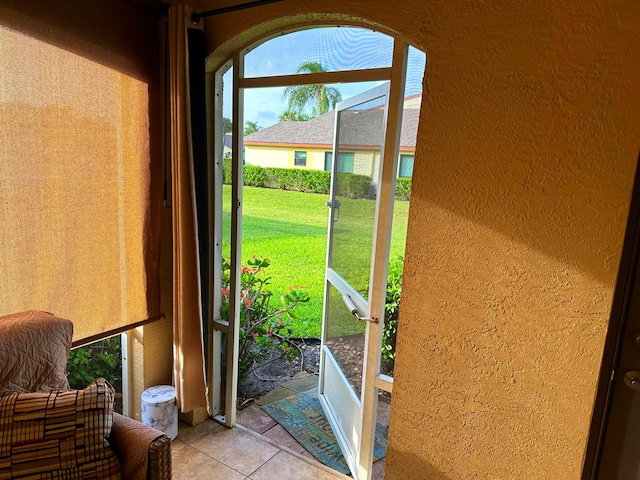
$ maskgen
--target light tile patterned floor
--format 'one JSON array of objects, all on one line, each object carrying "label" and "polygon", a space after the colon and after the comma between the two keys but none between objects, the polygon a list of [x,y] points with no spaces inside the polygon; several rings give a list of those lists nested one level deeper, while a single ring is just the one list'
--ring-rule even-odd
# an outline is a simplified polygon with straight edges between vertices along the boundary
[{"label": "light tile patterned floor", "polygon": [[277,446],[266,438],[241,426],[229,430],[210,419],[194,427],[181,423],[178,437],[172,444],[173,479],[234,480],[332,480],[351,478],[331,470],[317,462],[283,446]]},{"label": "light tile patterned floor", "polygon": [[[178,439],[172,443],[173,478],[177,480],[183,479],[242,480],[321,480],[352,479],[321,464],[284,429],[262,410],[260,406],[317,386],[317,377],[303,372],[261,398],[254,404],[239,412],[237,416],[238,428],[228,429],[210,419],[194,427],[180,423]],[[378,421],[388,426],[390,406],[386,403],[379,402]],[[384,475],[385,458],[373,464],[372,480],[381,480]]]}]

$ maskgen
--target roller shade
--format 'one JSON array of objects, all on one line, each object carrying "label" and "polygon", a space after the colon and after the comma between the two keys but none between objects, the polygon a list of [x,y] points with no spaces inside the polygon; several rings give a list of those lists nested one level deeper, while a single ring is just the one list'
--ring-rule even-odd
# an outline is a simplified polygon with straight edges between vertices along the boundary
[{"label": "roller shade", "polygon": [[144,82],[97,62],[0,26],[0,315],[34,308],[47,311],[74,321],[74,341],[102,335],[159,315],[157,277],[158,238],[153,225],[149,128],[149,86]]}]

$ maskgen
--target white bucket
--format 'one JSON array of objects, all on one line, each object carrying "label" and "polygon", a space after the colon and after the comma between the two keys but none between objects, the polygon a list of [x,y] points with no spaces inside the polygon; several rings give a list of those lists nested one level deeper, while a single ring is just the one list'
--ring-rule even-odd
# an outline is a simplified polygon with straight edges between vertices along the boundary
[{"label": "white bucket", "polygon": [[178,413],[176,405],[176,398],[175,387],[168,385],[159,385],[147,389],[141,394],[142,414],[142,423],[157,429],[165,433],[173,440],[178,436]]}]

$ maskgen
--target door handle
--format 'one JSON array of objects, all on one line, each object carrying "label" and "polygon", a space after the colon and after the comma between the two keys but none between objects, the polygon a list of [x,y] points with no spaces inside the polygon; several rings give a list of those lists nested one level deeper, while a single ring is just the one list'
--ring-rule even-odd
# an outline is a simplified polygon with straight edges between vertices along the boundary
[{"label": "door handle", "polygon": [[624,379],[625,384],[630,388],[634,390],[640,390],[640,371],[630,371],[625,374]]},{"label": "door handle", "polygon": [[339,219],[341,202],[337,200],[332,201],[334,202],[328,201],[324,204],[328,207],[333,208],[333,210],[332,219],[334,223],[338,221]]}]

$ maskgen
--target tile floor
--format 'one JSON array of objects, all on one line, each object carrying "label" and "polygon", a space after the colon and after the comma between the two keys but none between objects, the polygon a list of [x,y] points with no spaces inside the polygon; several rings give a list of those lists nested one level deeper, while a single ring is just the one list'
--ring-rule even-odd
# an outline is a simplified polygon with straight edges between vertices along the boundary
[{"label": "tile floor", "polygon": [[[230,430],[210,419],[194,427],[181,423],[178,437],[172,445],[173,478],[178,480],[182,479],[249,480],[303,480],[307,479],[320,480],[351,479],[321,464],[294,439],[289,433],[262,410],[260,406],[317,386],[317,376],[301,373],[238,413],[237,419],[238,427]],[[384,458],[374,463],[372,479],[381,480],[384,474]],[[381,402],[379,406],[378,422],[388,424],[389,406]]]},{"label": "tile floor", "polygon": [[242,426],[229,429],[210,419],[194,427],[180,423],[178,438],[172,443],[172,462],[173,478],[177,480],[206,479],[221,480],[334,480],[351,478],[331,470],[323,465],[294,451],[283,445],[277,445],[267,438]]}]

